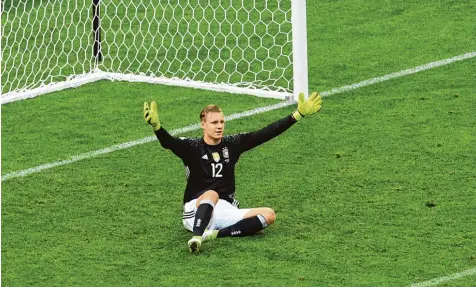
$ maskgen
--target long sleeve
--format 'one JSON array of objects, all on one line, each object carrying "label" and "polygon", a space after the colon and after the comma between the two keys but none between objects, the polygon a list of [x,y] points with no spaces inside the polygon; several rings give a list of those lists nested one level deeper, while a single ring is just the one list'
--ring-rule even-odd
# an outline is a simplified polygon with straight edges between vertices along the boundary
[{"label": "long sleeve", "polygon": [[266,142],[279,135],[285,131],[293,125],[297,121],[290,115],[284,118],[280,119],[263,128],[257,131],[249,133],[244,133],[239,135],[239,145],[241,148],[242,152],[247,151]]},{"label": "long sleeve", "polygon": [[175,154],[180,157],[180,158],[185,159],[189,150],[189,144],[186,138],[178,138],[171,136],[162,126],[159,130],[155,131],[155,133],[159,141],[163,148],[168,149],[169,149]]}]

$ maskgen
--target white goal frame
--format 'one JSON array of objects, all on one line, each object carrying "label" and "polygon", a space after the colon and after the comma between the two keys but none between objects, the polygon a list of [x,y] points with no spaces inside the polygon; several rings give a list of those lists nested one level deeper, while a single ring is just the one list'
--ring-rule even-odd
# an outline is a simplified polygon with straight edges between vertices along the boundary
[{"label": "white goal frame", "polygon": [[[285,100],[292,100],[296,101],[299,93],[303,92],[307,98],[308,92],[308,70],[307,37],[306,12],[306,0],[278,0],[281,1],[291,1],[292,49],[292,68],[293,72],[292,85],[292,91],[280,90],[276,91],[251,87],[240,87],[223,83],[213,83],[177,78],[160,77],[143,74],[120,73],[110,72],[102,70],[100,64],[104,51],[101,50],[101,37],[99,4],[101,0],[92,0],[93,10],[92,15],[93,31],[91,37],[95,39],[90,42],[94,43],[93,54],[96,60],[90,71],[82,74],[68,76],[65,81],[51,83],[32,88],[10,91],[0,96],[1,104],[12,102],[35,97],[40,95],[78,86],[105,79],[122,81],[139,82],[178,86],[211,90],[215,91],[240,94],[247,94],[262,97],[275,98]],[[2,33],[7,33],[9,32],[2,29]],[[2,47],[2,56],[4,47]]]}]

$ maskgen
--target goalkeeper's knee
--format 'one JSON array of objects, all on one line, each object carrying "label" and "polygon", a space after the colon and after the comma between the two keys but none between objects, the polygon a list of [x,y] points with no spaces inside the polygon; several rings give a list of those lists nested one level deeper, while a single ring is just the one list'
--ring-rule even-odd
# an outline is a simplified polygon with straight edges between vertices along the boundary
[{"label": "goalkeeper's knee", "polygon": [[261,212],[260,210],[260,215],[262,215],[266,221],[266,222],[268,226],[272,224],[276,221],[276,215],[274,210],[270,208],[266,207],[264,208],[262,208]]}]

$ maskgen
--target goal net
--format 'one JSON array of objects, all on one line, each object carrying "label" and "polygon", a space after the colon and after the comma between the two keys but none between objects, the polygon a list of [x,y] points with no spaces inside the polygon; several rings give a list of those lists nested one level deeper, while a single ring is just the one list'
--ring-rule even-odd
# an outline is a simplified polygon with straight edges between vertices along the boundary
[{"label": "goal net", "polygon": [[147,82],[191,87],[277,98],[291,97],[300,83],[299,91],[307,93],[307,59],[305,25],[305,0],[250,1],[246,0],[145,0],[135,1],[107,0],[1,0],[1,81],[2,103],[30,97],[103,79]]}]

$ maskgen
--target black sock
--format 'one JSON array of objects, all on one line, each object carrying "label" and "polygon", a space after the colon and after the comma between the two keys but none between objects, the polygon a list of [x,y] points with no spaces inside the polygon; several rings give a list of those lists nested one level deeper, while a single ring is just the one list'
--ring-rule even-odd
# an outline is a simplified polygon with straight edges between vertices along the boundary
[{"label": "black sock", "polygon": [[251,217],[242,219],[242,220],[228,227],[219,230],[217,237],[228,237],[226,236],[239,237],[253,235],[267,226],[266,221],[262,215],[258,215]]},{"label": "black sock", "polygon": [[212,216],[213,211],[214,207],[213,203],[206,201],[208,202],[203,202],[199,205],[195,214],[195,218],[194,222],[193,231],[194,236],[200,236],[204,233],[205,229],[209,223]]}]

